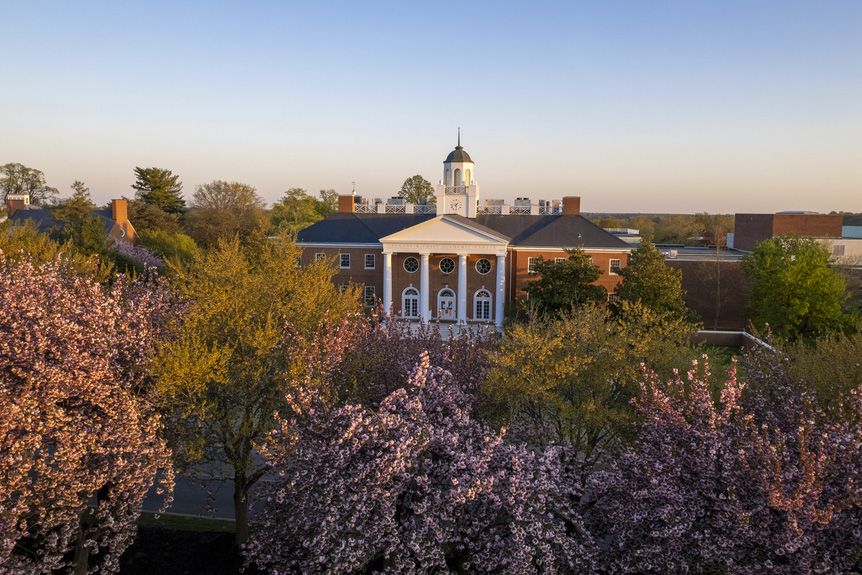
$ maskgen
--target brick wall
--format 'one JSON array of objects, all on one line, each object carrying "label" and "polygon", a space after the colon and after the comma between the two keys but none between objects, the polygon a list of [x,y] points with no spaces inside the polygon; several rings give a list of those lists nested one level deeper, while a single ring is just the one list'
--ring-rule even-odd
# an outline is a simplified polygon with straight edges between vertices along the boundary
[{"label": "brick wall", "polygon": [[774,214],[772,233],[775,236],[792,233],[801,236],[821,238],[826,237],[842,237],[843,215],[813,214]]},{"label": "brick wall", "polygon": [[682,288],[686,293],[684,297],[686,305],[698,314],[705,329],[745,329],[747,322],[745,311],[749,289],[749,282],[739,261],[726,261],[704,260],[700,261],[666,260],[666,266],[682,270]]},{"label": "brick wall", "polygon": [[773,221],[773,214],[736,214],[734,225],[734,248],[742,250],[750,250],[755,244],[768,238],[772,237]]}]

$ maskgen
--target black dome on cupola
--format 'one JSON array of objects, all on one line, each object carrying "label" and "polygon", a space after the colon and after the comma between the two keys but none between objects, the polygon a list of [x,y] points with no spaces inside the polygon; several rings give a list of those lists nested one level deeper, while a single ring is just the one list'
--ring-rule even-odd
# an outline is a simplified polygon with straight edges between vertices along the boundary
[{"label": "black dome on cupola", "polygon": [[464,151],[463,147],[459,145],[451,152],[450,152],[445,161],[445,163],[469,162],[472,163],[472,161],[468,153]]},{"label": "black dome on cupola", "polygon": [[463,148],[460,144],[460,126],[458,129],[458,143],[456,147],[447,157],[444,163],[451,163],[468,162],[473,163],[469,155]]}]

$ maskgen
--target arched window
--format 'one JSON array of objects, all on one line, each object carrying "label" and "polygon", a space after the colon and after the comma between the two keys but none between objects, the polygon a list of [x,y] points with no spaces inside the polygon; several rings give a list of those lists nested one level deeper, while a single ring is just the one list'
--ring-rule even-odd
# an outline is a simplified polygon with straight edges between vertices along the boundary
[{"label": "arched window", "polygon": [[469,186],[470,184],[471,186],[471,176],[472,178],[471,169],[470,171],[469,169],[465,171],[465,185]]},{"label": "arched window", "polygon": [[459,169],[455,169],[454,172],[454,181],[453,186],[458,186],[462,185],[461,180],[461,170]]},{"label": "arched window", "polygon": [[409,287],[402,292],[402,316],[406,318],[419,318],[419,292],[417,288]]},{"label": "arched window", "polygon": [[455,293],[450,288],[445,288],[438,293],[438,318],[442,320],[454,320],[456,317],[455,313],[456,309],[456,303]]},{"label": "arched window", "polygon": [[491,309],[492,297],[490,292],[485,289],[480,289],[474,296],[474,320],[479,321],[491,321]]},{"label": "arched window", "polygon": [[445,171],[445,178],[444,185],[449,186],[451,186],[451,173],[448,167]]}]

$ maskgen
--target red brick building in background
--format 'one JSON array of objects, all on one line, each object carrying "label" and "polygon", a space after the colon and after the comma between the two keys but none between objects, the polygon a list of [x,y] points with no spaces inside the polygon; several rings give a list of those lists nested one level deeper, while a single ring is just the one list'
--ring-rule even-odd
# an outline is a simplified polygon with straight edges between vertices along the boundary
[{"label": "red brick building in background", "polygon": [[735,214],[735,220],[732,247],[741,250],[750,251],[756,243],[769,238],[788,234],[816,238],[838,238],[842,237],[843,216],[836,214],[821,214],[805,212],[784,212],[773,214]]},{"label": "red brick building in background", "polygon": [[478,184],[474,180],[474,162],[459,144],[444,161],[443,177],[436,189],[436,205],[410,204],[399,198],[370,202],[354,196],[340,196],[338,213],[299,232],[296,240],[304,249],[300,264],[306,265],[321,257],[335,259],[339,271],[333,280],[339,284],[362,283],[368,305],[378,302],[405,318],[424,321],[487,322],[502,325],[504,305],[525,298],[524,286],[535,277],[531,270],[538,257],[555,260],[568,257],[564,249],[582,248],[604,272],[598,282],[612,294],[621,279],[618,273],[628,262],[632,247],[580,215],[580,198],[572,196],[556,201],[517,199],[512,206],[497,200],[480,201]]}]

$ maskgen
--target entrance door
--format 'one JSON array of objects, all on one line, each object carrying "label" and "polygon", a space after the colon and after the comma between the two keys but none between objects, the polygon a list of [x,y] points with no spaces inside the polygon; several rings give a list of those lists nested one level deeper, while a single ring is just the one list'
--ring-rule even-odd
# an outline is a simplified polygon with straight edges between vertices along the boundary
[{"label": "entrance door", "polygon": [[455,320],[456,316],[455,315],[456,306],[455,301],[455,293],[450,289],[447,288],[440,291],[438,295],[438,306],[439,314],[438,318],[442,320]]},{"label": "entrance door", "polygon": [[411,287],[404,290],[402,300],[402,313],[405,318],[419,318],[419,291],[416,289]]}]

